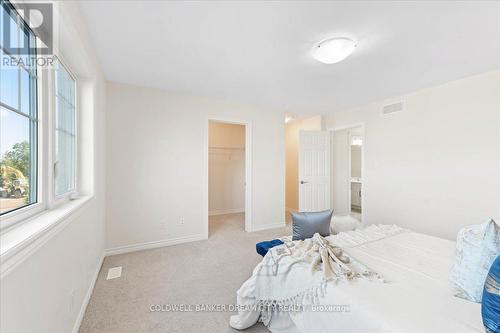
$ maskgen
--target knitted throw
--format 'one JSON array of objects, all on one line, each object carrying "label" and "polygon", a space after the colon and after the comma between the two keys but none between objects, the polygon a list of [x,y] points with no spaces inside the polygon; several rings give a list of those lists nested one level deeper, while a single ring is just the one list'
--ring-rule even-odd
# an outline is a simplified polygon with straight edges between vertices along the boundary
[{"label": "knitted throw", "polygon": [[263,312],[268,312],[268,316],[275,311],[279,311],[279,307],[315,304],[324,293],[327,282],[334,281],[360,279],[371,279],[383,281],[382,277],[348,255],[339,247],[333,244],[327,239],[316,233],[313,237],[305,240],[287,242],[271,249],[254,271],[255,281],[255,299]]}]

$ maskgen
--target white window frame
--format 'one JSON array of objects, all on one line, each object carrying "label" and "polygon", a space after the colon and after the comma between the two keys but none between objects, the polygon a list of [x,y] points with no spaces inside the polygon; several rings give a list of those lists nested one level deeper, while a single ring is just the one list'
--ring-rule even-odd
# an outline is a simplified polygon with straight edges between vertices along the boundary
[{"label": "white window frame", "polygon": [[[72,199],[78,197],[80,180],[79,179],[80,158],[79,135],[79,109],[80,103],[78,91],[79,87],[79,82],[76,75],[72,72],[69,66],[64,62],[63,57],[59,52],[55,50],[54,56],[68,73],[75,83],[75,150],[74,155],[75,161],[75,180],[74,189],[56,197],[55,190],[55,176],[54,171],[56,143],[55,136],[56,106],[55,73],[55,69],[51,67],[47,68],[42,68],[38,66],[36,70],[37,76],[36,98],[37,100],[37,137],[37,202],[17,209],[0,216],[0,234],[3,234],[31,219],[52,209],[63,205]],[[37,46],[40,42],[39,37],[35,35]],[[23,20],[18,12],[18,19]],[[15,4],[10,3],[16,8]]]},{"label": "white window frame", "polygon": [[[44,152],[44,141],[43,139],[45,131],[43,119],[44,111],[43,113],[45,100],[43,98],[44,94],[43,90],[45,78],[44,74],[40,67],[36,67],[36,97],[37,139],[37,158],[36,162],[37,166],[37,189],[37,202],[13,210],[0,216],[0,233],[1,233],[39,213],[46,209],[44,184],[46,184],[44,163],[45,159]],[[21,24],[26,25],[21,16],[17,13],[17,25]],[[33,33],[36,41],[36,45],[40,45],[40,38]],[[14,8],[17,11],[15,4],[10,3]]]},{"label": "white window frame", "polygon": [[49,158],[48,177],[49,181],[48,192],[48,208],[55,208],[67,202],[78,195],[78,187],[79,183],[78,179],[79,163],[79,151],[78,147],[79,139],[78,131],[79,121],[79,108],[78,103],[79,99],[78,92],[78,82],[77,78],[66,64],[60,54],[54,56],[54,59],[58,61],[59,65],[63,67],[74,81],[75,106],[74,125],[75,136],[74,155],[75,177],[73,190],[64,193],[60,195],[56,195],[56,181],[55,176],[56,162],[56,116],[57,118],[56,109],[56,83],[55,68],[52,68],[49,72],[49,78],[48,82],[49,90],[49,94],[48,98],[49,102],[49,126],[49,145],[50,149],[48,149]]}]

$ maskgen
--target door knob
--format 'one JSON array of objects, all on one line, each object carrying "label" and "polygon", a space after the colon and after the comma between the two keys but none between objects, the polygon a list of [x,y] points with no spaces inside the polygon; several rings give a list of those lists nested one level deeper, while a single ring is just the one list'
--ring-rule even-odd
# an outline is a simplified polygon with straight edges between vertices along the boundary
[{"label": "door knob", "polygon": [[309,182],[305,181],[302,181],[301,179],[300,184],[305,184]]}]

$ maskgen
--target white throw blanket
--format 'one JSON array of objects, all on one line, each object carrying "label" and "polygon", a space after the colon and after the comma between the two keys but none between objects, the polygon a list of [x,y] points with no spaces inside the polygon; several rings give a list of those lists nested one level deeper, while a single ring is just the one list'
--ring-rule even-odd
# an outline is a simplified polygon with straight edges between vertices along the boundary
[{"label": "white throw blanket", "polygon": [[332,244],[325,238],[316,233],[312,238],[299,241],[289,242],[271,249],[255,272],[256,280],[256,287],[255,294],[258,305],[266,307],[277,307],[299,305],[315,303],[324,289],[325,283],[329,281],[350,280],[357,278],[371,278],[382,279],[379,275],[345,254],[341,248]]},{"label": "white throw blanket", "polygon": [[[261,321],[267,326],[273,315],[284,308],[297,306],[302,307],[315,304],[325,291],[326,283],[344,280],[349,281],[360,278],[373,280],[384,281],[381,276],[346,254],[338,245],[350,247],[383,238],[404,231],[400,228],[395,226],[379,226],[373,225],[360,232],[341,233],[337,235],[324,238],[316,233],[313,238],[302,241],[292,241],[286,237],[282,238],[284,244],[270,249],[262,261],[254,270],[251,278],[245,282],[238,292],[238,305],[247,307],[240,311],[238,315],[231,317],[230,325],[237,329],[244,329],[254,324],[260,316]],[[257,308],[250,311],[252,306]]]}]

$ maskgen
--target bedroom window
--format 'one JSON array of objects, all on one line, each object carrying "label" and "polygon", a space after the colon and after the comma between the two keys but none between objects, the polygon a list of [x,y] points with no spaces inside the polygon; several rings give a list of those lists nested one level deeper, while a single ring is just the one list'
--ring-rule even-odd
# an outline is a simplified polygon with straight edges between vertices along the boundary
[{"label": "bedroom window", "polygon": [[27,47],[35,44],[36,39],[33,33],[9,3],[2,1],[0,8],[0,17],[1,37],[8,36],[8,38],[0,38],[0,100],[0,216],[37,203],[37,186],[38,166],[37,159],[38,155],[37,146],[38,119],[37,102],[37,71],[36,66],[30,67],[22,63],[8,60],[18,57],[11,51],[15,48],[26,48],[27,55],[35,57],[34,47]]},{"label": "bedroom window", "polygon": [[77,138],[76,127],[76,80],[60,60],[57,60],[54,71],[55,87],[54,86],[55,97],[54,101],[55,105],[55,151],[54,168],[55,190],[55,196],[60,197],[75,191],[76,187],[76,142]]}]

